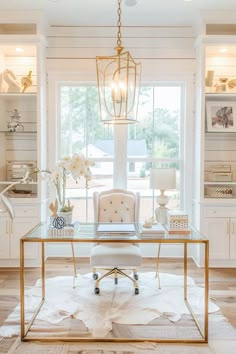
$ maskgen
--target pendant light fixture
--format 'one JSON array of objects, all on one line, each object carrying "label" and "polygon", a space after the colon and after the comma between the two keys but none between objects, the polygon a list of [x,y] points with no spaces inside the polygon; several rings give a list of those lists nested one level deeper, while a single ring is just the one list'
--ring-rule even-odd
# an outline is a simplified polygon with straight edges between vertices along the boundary
[{"label": "pendant light fixture", "polygon": [[96,59],[97,76],[99,99],[101,121],[108,124],[128,124],[137,122],[138,101],[141,71],[141,64],[135,62],[128,51],[123,51],[121,36],[121,0],[118,0],[118,20],[117,25],[118,29],[117,38],[117,45],[114,49],[116,50],[117,54],[113,56],[97,56]]}]

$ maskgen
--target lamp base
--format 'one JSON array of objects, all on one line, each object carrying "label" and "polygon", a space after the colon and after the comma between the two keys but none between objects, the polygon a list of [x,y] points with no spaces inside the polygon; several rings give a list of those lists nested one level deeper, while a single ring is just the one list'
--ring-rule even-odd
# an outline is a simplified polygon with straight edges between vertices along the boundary
[{"label": "lamp base", "polygon": [[169,209],[165,206],[168,202],[169,201],[169,197],[165,195],[164,194],[164,190],[161,190],[161,194],[156,198],[157,202],[159,205],[160,206],[155,209],[155,214],[157,222],[161,223],[162,224],[167,224],[167,213]]},{"label": "lamp base", "polygon": [[167,214],[169,209],[165,207],[161,206],[155,209],[155,214],[157,222],[159,222],[161,224],[167,224]]}]

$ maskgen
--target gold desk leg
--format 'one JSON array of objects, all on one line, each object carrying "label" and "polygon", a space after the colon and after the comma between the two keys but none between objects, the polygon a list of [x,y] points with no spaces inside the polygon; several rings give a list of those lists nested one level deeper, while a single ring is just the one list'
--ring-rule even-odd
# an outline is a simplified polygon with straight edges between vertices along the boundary
[{"label": "gold desk leg", "polygon": [[72,253],[73,260],[74,272],[73,284],[73,288],[75,288],[75,279],[77,276],[76,264],[75,259],[74,245],[72,241],[71,243]]},{"label": "gold desk leg", "polygon": [[184,242],[184,300],[187,300],[187,242]]},{"label": "gold desk leg", "polygon": [[25,336],[25,295],[24,291],[25,287],[24,280],[25,282],[24,275],[24,242],[21,238],[20,243],[20,303],[21,321],[21,340],[23,340]]},{"label": "gold desk leg", "polygon": [[157,262],[156,265],[156,276],[158,279],[158,286],[160,290],[161,288],[160,280],[159,269],[159,263],[160,257],[161,243],[159,243],[158,246]]},{"label": "gold desk leg", "polygon": [[42,300],[46,299],[45,298],[45,246],[43,241],[41,244],[41,270],[42,286]]},{"label": "gold desk leg", "polygon": [[206,241],[204,245],[205,245],[205,303],[204,323],[204,334],[205,338],[204,338],[208,343],[208,310],[209,302],[208,304],[209,298],[209,241]]}]

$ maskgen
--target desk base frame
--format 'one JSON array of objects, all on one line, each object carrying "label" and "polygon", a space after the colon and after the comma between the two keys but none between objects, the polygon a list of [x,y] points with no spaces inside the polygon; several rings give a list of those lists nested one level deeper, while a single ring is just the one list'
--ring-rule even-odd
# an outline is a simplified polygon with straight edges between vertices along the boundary
[{"label": "desk base frame", "polygon": [[[196,243],[203,243],[205,247],[204,283],[205,287],[204,306],[204,328],[201,327],[192,309],[187,297],[187,275],[188,271],[187,262],[187,249],[188,243],[183,241],[178,241],[177,243],[184,243],[184,299],[186,304],[200,334],[202,338],[198,339],[180,338],[182,339],[170,338],[99,338],[69,337],[38,337],[28,336],[31,327],[45,301],[45,250],[44,243],[49,241],[37,241],[41,243],[41,266],[42,286],[41,301],[34,313],[30,321],[26,326],[25,321],[25,275],[24,252],[24,246],[25,240],[21,238],[20,243],[20,294],[21,316],[21,341],[27,342],[28,341],[51,342],[127,342],[143,342],[170,343],[184,343],[188,344],[193,343],[208,343],[208,309],[209,287],[209,273],[208,269],[209,257],[209,244],[207,240],[203,242],[199,241]],[[153,240],[150,240],[150,243],[158,243]],[[160,253],[158,251],[158,263]]]}]

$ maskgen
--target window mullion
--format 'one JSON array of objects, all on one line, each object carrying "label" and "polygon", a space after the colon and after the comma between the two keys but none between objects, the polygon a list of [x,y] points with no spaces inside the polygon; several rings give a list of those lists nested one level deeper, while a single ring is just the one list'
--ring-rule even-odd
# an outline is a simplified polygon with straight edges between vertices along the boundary
[{"label": "window mullion", "polygon": [[114,131],[114,156],[113,177],[113,182],[114,188],[122,188],[127,189],[127,148],[128,132],[127,125],[116,125]]}]

